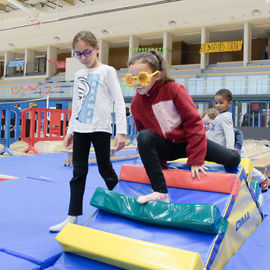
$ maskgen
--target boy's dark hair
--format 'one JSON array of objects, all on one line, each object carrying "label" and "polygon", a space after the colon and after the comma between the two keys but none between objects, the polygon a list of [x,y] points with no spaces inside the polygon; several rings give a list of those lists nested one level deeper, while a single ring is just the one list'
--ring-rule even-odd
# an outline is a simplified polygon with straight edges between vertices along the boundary
[{"label": "boy's dark hair", "polygon": [[221,89],[217,92],[216,92],[215,96],[216,96],[218,95],[223,97],[226,98],[227,101],[232,101],[233,99],[233,97],[231,91],[227,89]]}]

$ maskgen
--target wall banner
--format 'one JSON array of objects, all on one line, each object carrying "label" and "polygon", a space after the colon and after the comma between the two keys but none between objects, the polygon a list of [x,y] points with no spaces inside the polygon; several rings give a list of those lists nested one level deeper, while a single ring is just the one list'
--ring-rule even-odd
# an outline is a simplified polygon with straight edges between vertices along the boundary
[{"label": "wall banner", "polygon": [[[151,50],[155,50],[160,52],[161,53],[162,53],[164,49],[162,48],[129,48],[129,51],[140,52],[146,52]],[[166,48],[166,51],[171,52],[172,52],[172,49]]]},{"label": "wall banner", "polygon": [[239,40],[237,41],[233,41],[219,42],[205,43],[201,44],[200,53],[208,53],[223,52],[236,51],[240,51],[242,50],[243,40]]},{"label": "wall banner", "polygon": [[48,62],[57,66],[55,67],[58,69],[65,69],[66,67],[66,61],[58,61],[47,59]]},{"label": "wall banner", "polygon": [[8,63],[8,67],[24,67],[24,60],[13,60]]}]

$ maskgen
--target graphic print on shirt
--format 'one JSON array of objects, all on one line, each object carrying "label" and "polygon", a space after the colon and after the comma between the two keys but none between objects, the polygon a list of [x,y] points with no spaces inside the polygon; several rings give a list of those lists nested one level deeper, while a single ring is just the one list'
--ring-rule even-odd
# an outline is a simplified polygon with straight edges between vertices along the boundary
[{"label": "graphic print on shirt", "polygon": [[79,77],[78,80],[78,96],[79,106],[78,115],[77,119],[82,123],[84,123],[91,124],[93,118],[95,106],[96,97],[98,86],[100,75],[98,74],[88,74],[87,80],[85,77]]},{"label": "graphic print on shirt", "polygon": [[164,135],[166,137],[166,133],[171,131],[182,123],[182,119],[175,107],[172,100],[167,100],[169,101],[162,101],[157,103],[152,106],[153,107],[153,111]]},{"label": "graphic print on shirt", "polygon": [[208,131],[215,131],[216,124],[216,120],[215,118],[212,122]]}]

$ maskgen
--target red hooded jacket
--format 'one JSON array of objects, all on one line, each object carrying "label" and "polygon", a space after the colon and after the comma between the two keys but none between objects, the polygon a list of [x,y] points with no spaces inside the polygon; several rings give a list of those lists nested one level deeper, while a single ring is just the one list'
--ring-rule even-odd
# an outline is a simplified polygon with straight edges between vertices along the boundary
[{"label": "red hooded jacket", "polygon": [[133,99],[131,105],[131,110],[137,130],[148,129],[152,130],[160,136],[174,143],[187,143],[186,153],[188,158],[187,165],[202,165],[206,156],[207,144],[206,136],[201,117],[191,97],[184,86],[172,81],[161,84],[158,80],[146,95],[141,95],[137,93]]}]

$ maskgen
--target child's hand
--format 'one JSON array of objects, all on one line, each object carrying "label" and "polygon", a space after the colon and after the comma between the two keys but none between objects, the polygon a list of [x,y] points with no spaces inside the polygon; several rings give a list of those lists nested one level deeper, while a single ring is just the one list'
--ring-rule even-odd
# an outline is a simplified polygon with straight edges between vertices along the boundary
[{"label": "child's hand", "polygon": [[125,147],[125,135],[123,134],[118,134],[115,136],[114,145],[114,152],[119,150]]},{"label": "child's hand", "polygon": [[73,147],[73,135],[69,134],[68,133],[65,137],[63,142],[65,147],[67,150],[71,150]]},{"label": "child's hand", "polygon": [[208,168],[203,165],[192,165],[191,168],[192,178],[195,178],[195,175],[199,181],[200,180],[200,176],[199,174],[200,170],[205,176],[206,174],[205,170],[208,170]]}]

